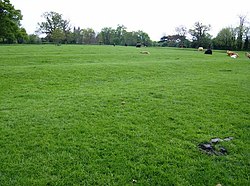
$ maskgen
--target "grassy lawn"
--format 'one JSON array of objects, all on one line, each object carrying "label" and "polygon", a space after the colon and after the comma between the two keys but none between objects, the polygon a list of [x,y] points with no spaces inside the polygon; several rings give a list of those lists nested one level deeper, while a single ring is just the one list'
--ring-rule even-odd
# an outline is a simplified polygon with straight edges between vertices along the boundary
[{"label": "grassy lawn", "polygon": [[[134,47],[50,45],[25,45],[21,46],[0,46],[0,181],[0,185],[52,185],[141,185],[145,186],[162,185],[203,185],[214,186],[219,183],[223,185],[249,185],[250,179],[250,60],[245,57],[243,51],[238,59],[233,59],[227,56],[225,51],[214,51],[213,55],[206,55],[193,49],[159,48],[146,48],[138,49]],[[229,152],[225,155],[209,155],[198,148],[200,143],[209,141],[214,138],[224,139],[231,136],[234,140],[219,142]],[[140,54],[141,49],[149,51],[150,55]]]}]

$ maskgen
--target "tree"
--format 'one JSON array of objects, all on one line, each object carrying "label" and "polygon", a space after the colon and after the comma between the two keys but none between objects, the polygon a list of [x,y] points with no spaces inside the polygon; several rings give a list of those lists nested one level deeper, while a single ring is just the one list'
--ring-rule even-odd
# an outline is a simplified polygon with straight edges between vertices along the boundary
[{"label": "tree", "polygon": [[185,26],[181,25],[180,26],[175,28],[175,32],[176,30],[177,35],[186,37],[187,32],[187,28]]},{"label": "tree", "polygon": [[240,23],[238,27],[237,28],[238,33],[237,38],[237,48],[238,50],[242,50],[243,44],[243,39],[244,29],[244,25],[246,20],[246,16],[244,15],[239,15]]},{"label": "tree", "polygon": [[110,27],[106,27],[104,28],[103,28],[99,34],[100,34],[99,39],[99,43],[104,43],[102,44],[109,45],[114,44],[114,42],[115,30]]},{"label": "tree", "polygon": [[186,36],[188,32],[186,27],[182,25],[179,25],[181,26],[175,28],[175,30],[177,33],[177,34],[179,37],[180,42],[178,42],[178,47],[189,47],[190,42],[187,38],[186,40]]},{"label": "tree", "polygon": [[63,33],[64,33],[65,37],[64,42],[66,43],[70,42],[71,29],[69,20],[62,20],[61,24]]},{"label": "tree", "polygon": [[187,43],[184,43],[186,39],[185,40],[185,36],[183,36],[176,34],[178,35],[172,35],[164,36],[160,39],[159,43],[162,43],[161,46],[176,47],[188,47],[185,44]]},{"label": "tree", "polygon": [[135,46],[138,40],[138,36],[137,32],[134,31],[130,32],[126,32],[128,31],[124,32],[124,40],[125,44],[131,46]]},{"label": "tree", "polygon": [[51,37],[55,44],[60,45],[65,39],[65,35],[63,31],[64,30],[62,30],[58,28],[57,28],[52,32]]},{"label": "tree", "polygon": [[234,50],[235,48],[235,29],[230,27],[226,27],[228,28],[223,28],[217,35],[215,39],[213,41],[214,47],[218,49],[230,50]]},{"label": "tree", "polygon": [[244,50],[248,50],[250,45],[249,44],[249,40],[248,36],[246,36],[243,48]]},{"label": "tree", "polygon": [[244,34],[245,40],[243,48],[244,50],[248,50],[250,47],[249,42],[250,28],[250,27],[245,27],[245,31]]},{"label": "tree", "polygon": [[81,32],[81,28],[80,27],[76,28],[74,27],[73,29],[72,38],[71,42],[77,44],[83,44],[83,37]]},{"label": "tree", "polygon": [[210,31],[211,26],[209,24],[208,26],[206,25],[201,24],[203,23],[197,22],[194,24],[194,28],[189,30],[189,32],[192,36],[193,43],[193,47],[197,47],[202,46],[202,47],[210,45],[211,39],[212,36],[206,32]]},{"label": "tree", "polygon": [[32,34],[28,36],[29,38],[28,39],[28,43],[31,44],[36,44],[41,43],[41,39],[37,36],[39,35]]},{"label": "tree", "polygon": [[152,42],[149,37],[148,34],[140,30],[135,32],[136,31],[128,32],[126,31],[126,27],[122,25],[117,25],[119,26],[115,29],[108,27],[103,28],[101,32],[97,35],[99,42],[100,43],[108,45],[114,44],[119,45],[127,45],[134,46],[138,43],[140,43],[143,45],[147,46],[151,46],[152,44]]},{"label": "tree", "polygon": [[20,22],[22,19],[22,15],[20,10],[16,10],[9,0],[0,0],[0,41],[5,42],[12,43],[16,41],[18,35],[20,30],[19,30],[21,25]]},{"label": "tree", "polygon": [[138,31],[137,32],[138,35],[137,42],[139,42],[146,46],[151,46],[151,42],[150,38],[148,34],[140,30]]},{"label": "tree", "polygon": [[39,29],[36,31],[39,33],[43,33],[47,35],[47,38],[50,42],[52,39],[52,34],[56,29],[58,33],[58,29],[62,31],[63,32],[65,37],[65,40],[66,42],[70,32],[70,23],[68,20],[64,20],[62,17],[62,14],[60,14],[52,11],[50,12],[46,12],[41,16],[43,16],[45,20],[44,22],[38,23]]},{"label": "tree", "polygon": [[86,44],[94,44],[96,41],[95,42],[96,38],[95,40],[96,36],[95,31],[91,28],[86,28],[88,29],[83,29],[81,30],[81,34],[83,38],[83,43]]},{"label": "tree", "polygon": [[114,43],[118,45],[123,45],[125,44],[125,40],[124,36],[126,32],[126,28],[127,29],[124,25],[118,25],[115,31],[115,34]]},{"label": "tree", "polygon": [[24,28],[20,28],[18,31],[17,36],[16,34],[17,42],[21,44],[24,43],[28,42],[29,38],[27,33],[25,29]]}]

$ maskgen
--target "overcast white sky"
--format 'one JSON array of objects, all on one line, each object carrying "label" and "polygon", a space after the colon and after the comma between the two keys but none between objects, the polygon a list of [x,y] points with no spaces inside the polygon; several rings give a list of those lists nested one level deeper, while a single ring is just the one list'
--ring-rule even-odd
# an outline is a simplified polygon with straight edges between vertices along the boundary
[{"label": "overcast white sky", "polygon": [[123,0],[68,0],[9,0],[16,8],[21,10],[23,17],[22,25],[27,31],[30,34],[34,33],[37,28],[37,23],[43,21],[41,15],[45,12],[54,11],[63,15],[63,18],[70,20],[72,26],[84,28],[92,28],[97,32],[101,31],[102,28],[107,27],[116,28],[118,24],[126,26],[128,31],[136,31],[141,30],[149,34],[150,38],[156,41],[160,39],[164,34],[168,35],[175,34],[175,28],[181,25],[183,25],[189,29],[193,27],[194,23],[198,21],[206,25],[210,24],[212,28],[209,33],[215,37],[220,30],[228,26],[238,26],[239,22],[238,15],[247,15],[248,20],[250,20],[250,0],[189,0]]}]

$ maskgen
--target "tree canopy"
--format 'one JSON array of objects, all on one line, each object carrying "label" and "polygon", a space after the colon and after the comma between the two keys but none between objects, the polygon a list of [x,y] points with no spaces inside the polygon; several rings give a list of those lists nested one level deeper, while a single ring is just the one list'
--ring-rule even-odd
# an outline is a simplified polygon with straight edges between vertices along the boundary
[{"label": "tree canopy", "polygon": [[[107,27],[102,28],[99,32],[96,31],[91,28],[85,28],[75,27],[71,29],[70,20],[64,19],[62,14],[53,11],[45,12],[42,16],[45,21],[38,23],[38,29],[36,33],[28,36],[25,29],[21,27],[22,14],[20,10],[16,10],[14,6],[10,2],[10,0],[0,0],[0,43],[32,43],[49,42],[60,43],[83,44],[94,44],[117,45],[136,46],[134,45],[141,44],[147,46],[151,46],[152,44],[156,44],[160,46],[181,47],[192,47],[196,48],[200,46],[205,47],[209,47],[211,46],[216,49],[245,50],[249,50],[250,48],[249,40],[250,34],[250,25],[247,19],[246,15],[239,15],[239,24],[236,28],[231,27],[223,28],[213,40],[212,37],[209,33],[212,25],[205,25],[200,22],[195,22],[192,28],[188,29],[183,25],[175,28],[176,34],[170,35],[165,35],[160,38],[158,44],[156,42],[152,42],[148,34],[141,30],[135,31],[127,31],[127,28],[123,25],[119,25],[115,28]],[[40,38],[38,34],[45,34],[46,38]],[[189,36],[191,36],[191,40]]]},{"label": "tree canopy", "polygon": [[208,31],[210,31],[211,27],[211,25],[204,25],[200,22],[195,22],[193,29],[190,29],[189,32],[192,37],[193,43],[193,47],[197,47],[201,46],[206,47],[210,44],[209,41],[210,41],[212,37],[209,33],[208,35]]},{"label": "tree canopy", "polygon": [[25,29],[21,27],[20,21],[22,20],[22,15],[20,10],[16,10],[9,0],[0,0],[0,42],[12,43],[17,41],[21,41],[27,35]]},{"label": "tree canopy", "polygon": [[229,50],[233,50],[233,48],[235,44],[236,33],[234,28],[228,27],[227,28],[223,28],[217,35],[215,39],[214,38],[213,42],[216,48],[221,49]]},{"label": "tree canopy", "polygon": [[116,29],[109,27],[105,27],[97,34],[92,28],[81,29],[80,27],[74,28],[72,32],[70,26],[70,21],[63,19],[63,15],[55,12],[45,12],[42,16],[44,17],[44,21],[38,24],[39,28],[37,31],[38,33],[47,34],[43,41],[58,43],[93,44],[118,45],[135,45],[140,42],[143,45],[150,46],[152,42],[148,34],[140,30],[136,31],[128,32],[126,27],[123,25],[118,25]]},{"label": "tree canopy", "polygon": [[[38,33],[42,33],[47,35],[47,39],[50,41],[56,40],[56,42],[61,42],[62,40],[66,40],[66,39],[71,28],[70,27],[70,22],[67,20],[63,19],[62,14],[60,14],[56,12],[50,11],[52,12],[46,12],[42,15],[45,20],[44,22],[38,23],[39,28],[37,31]],[[60,33],[61,32],[63,33]]]},{"label": "tree canopy", "polygon": [[213,44],[215,48],[220,49],[224,49],[229,50],[227,49],[234,50],[250,50],[249,40],[250,32],[250,26],[248,22],[246,20],[246,16],[242,15],[240,15],[239,18],[239,26],[235,27],[236,28],[230,27],[229,27],[221,29],[221,30],[213,40]]}]

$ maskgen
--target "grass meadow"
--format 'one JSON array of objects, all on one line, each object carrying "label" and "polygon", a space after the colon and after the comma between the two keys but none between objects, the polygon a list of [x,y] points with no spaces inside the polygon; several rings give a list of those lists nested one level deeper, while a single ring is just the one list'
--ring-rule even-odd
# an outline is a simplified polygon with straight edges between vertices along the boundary
[{"label": "grass meadow", "polygon": [[[225,51],[213,51],[213,55],[206,55],[193,49],[163,48],[142,48],[128,47],[69,45],[56,46],[52,45],[15,45],[0,47],[0,185],[6,186],[21,185],[25,186],[32,185],[138,185],[146,186],[161,185],[173,185],[178,186],[201,185],[214,186],[219,183],[223,186],[236,185],[250,185],[250,60],[245,57],[243,52],[239,52],[241,58],[233,59],[227,56]],[[229,152],[225,155],[208,155],[198,148],[199,144],[215,138],[224,138],[233,136],[233,140],[220,142]],[[149,51],[150,55],[140,54],[141,49]]]}]

